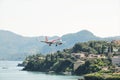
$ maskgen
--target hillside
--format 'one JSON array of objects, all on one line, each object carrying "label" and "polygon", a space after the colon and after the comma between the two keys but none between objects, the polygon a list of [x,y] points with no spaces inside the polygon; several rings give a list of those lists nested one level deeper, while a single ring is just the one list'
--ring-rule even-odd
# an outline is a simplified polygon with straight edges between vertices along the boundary
[{"label": "hillside", "polygon": [[[84,42],[92,40],[107,40],[107,41],[116,39],[120,39],[120,36],[116,37],[102,38],[96,36],[90,32],[86,30],[78,31],[80,32],[74,33],[66,34],[61,37],[64,42],[64,44],[56,47],[55,45],[49,46],[43,43],[39,42],[39,40],[44,40],[44,36],[34,37],[24,37],[20,35],[18,35],[12,32],[8,31],[0,30],[0,55],[3,55],[1,56],[0,57],[0,59],[15,60],[22,60],[28,55],[32,54],[41,53],[43,54],[55,52],[55,51],[65,49],[63,48],[68,48],[72,47],[75,43],[80,42]],[[52,36],[54,37],[49,37],[49,39],[54,39],[58,37],[56,36]]]},{"label": "hillside", "polygon": [[[111,54],[109,53],[114,53],[115,56],[117,52],[118,53],[119,53],[120,47],[120,45],[116,45],[115,43],[109,43],[106,41],[90,41],[86,42],[76,43],[73,47],[69,49],[65,49],[62,51],[58,51],[54,53],[45,55],[39,54],[26,57],[27,58],[23,61],[24,69],[25,70],[32,71],[49,72],[60,73],[71,72],[73,74],[80,75],[87,74],[92,72],[92,73],[101,71],[102,73],[103,67],[108,67],[109,65],[109,68],[107,69],[109,72],[113,72],[114,70],[114,68],[112,68],[112,63],[109,55]],[[115,48],[119,50],[115,51],[114,50]]]}]

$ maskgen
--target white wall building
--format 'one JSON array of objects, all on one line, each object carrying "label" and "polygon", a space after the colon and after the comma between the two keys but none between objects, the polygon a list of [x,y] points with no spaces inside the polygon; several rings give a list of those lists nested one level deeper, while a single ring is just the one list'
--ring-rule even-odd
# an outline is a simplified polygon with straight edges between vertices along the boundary
[{"label": "white wall building", "polygon": [[112,59],[112,63],[113,65],[117,65],[120,66],[120,56],[113,56]]}]

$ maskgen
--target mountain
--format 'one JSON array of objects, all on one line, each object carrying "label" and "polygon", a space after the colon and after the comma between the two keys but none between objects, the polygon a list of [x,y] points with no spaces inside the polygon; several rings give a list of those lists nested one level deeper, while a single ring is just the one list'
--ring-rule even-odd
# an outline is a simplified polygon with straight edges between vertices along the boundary
[{"label": "mountain", "polygon": [[[75,43],[80,42],[84,42],[92,40],[105,40],[110,41],[116,39],[120,39],[120,36],[115,37],[101,38],[96,36],[92,33],[86,30],[83,30],[76,33],[72,33],[64,35],[61,37],[64,43],[65,44],[56,47],[55,45],[49,46],[44,43],[39,42],[40,40],[44,40],[44,36],[34,37],[24,37],[20,35],[18,35],[12,32],[3,30],[0,30],[0,56],[1,54],[0,59],[4,60],[2,59],[13,60],[23,60],[26,56],[34,54],[39,53],[45,54],[54,52],[58,50],[61,50],[67,48],[71,48]],[[58,36],[54,36],[52,37],[48,37],[49,40],[53,39],[58,38]]]}]

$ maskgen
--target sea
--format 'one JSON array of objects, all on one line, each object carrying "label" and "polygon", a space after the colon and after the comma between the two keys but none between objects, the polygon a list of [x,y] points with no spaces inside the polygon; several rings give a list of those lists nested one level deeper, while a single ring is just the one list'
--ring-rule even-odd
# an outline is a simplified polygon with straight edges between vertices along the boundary
[{"label": "sea", "polygon": [[53,74],[49,74],[41,72],[26,71],[21,70],[24,68],[22,67],[18,67],[18,65],[17,67],[18,63],[22,63],[22,61],[0,61],[0,80],[79,80],[77,79],[82,78],[82,76],[68,75],[63,75]]}]

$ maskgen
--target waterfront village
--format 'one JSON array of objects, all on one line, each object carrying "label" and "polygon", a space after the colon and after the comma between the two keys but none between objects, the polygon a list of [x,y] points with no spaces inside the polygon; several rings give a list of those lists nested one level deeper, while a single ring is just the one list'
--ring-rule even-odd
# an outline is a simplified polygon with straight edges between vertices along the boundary
[{"label": "waterfront village", "polygon": [[23,63],[25,67],[24,68],[23,70],[34,71],[40,71],[50,73],[58,73],[67,74],[80,75],[84,75],[85,79],[86,80],[120,80],[120,40],[114,40],[110,42],[102,41],[90,41],[83,43],[78,43],[74,45],[71,49],[65,49],[62,51],[58,51],[55,53],[47,54],[46,56],[40,55],[35,55],[27,57]]}]

